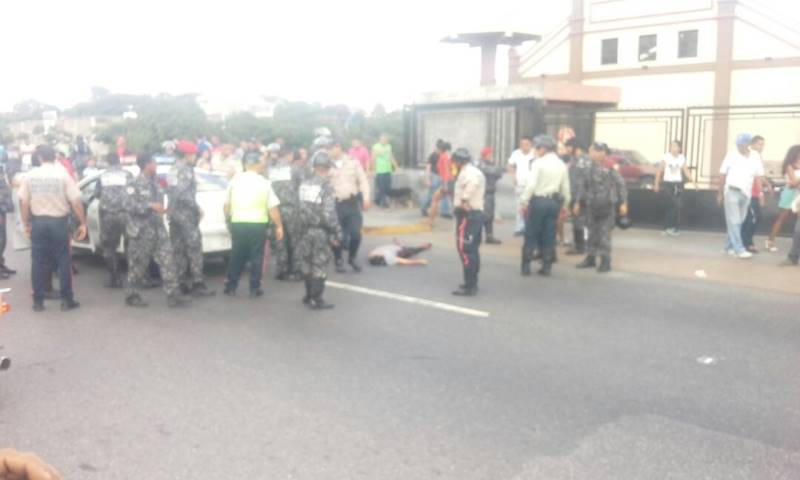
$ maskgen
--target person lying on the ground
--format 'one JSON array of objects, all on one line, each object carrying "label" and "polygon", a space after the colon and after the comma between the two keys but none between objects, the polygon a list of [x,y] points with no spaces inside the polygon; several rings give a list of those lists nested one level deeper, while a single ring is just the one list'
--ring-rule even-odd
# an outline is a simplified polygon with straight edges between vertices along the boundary
[{"label": "person lying on the ground", "polygon": [[406,266],[427,265],[428,261],[425,259],[413,259],[412,257],[423,251],[430,249],[432,245],[431,243],[425,243],[416,247],[406,247],[401,245],[395,240],[394,244],[389,244],[378,247],[372,250],[368,256],[369,264],[375,266],[390,266],[397,265]]}]

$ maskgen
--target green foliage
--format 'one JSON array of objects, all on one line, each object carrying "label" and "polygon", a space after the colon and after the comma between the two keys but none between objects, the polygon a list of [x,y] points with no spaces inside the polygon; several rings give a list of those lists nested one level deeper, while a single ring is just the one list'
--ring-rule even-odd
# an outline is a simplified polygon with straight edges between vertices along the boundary
[{"label": "green foliage", "polygon": [[389,134],[397,158],[402,161],[404,156],[403,143],[403,115],[401,111],[387,112],[379,104],[368,118],[363,111],[353,111],[345,105],[322,106],[316,103],[296,102],[283,102],[276,106],[273,118],[262,118],[248,112],[241,112],[228,116],[224,122],[209,122],[194,95],[152,97],[111,94],[103,89],[96,89],[93,101],[77,105],[64,113],[70,115],[120,115],[127,111],[135,111],[138,117],[111,124],[97,132],[98,140],[113,146],[119,136],[125,136],[129,150],[135,151],[158,151],[163,141],[170,139],[194,139],[200,136],[218,136],[225,142],[237,143],[254,137],[265,144],[281,136],[290,147],[310,146],[314,138],[314,129],[323,126],[329,128],[335,136],[348,144],[354,138],[361,139],[368,148],[376,141],[381,133]]},{"label": "green foliage", "polygon": [[113,145],[120,135],[125,136],[129,150],[137,152],[155,152],[159,150],[162,142],[169,139],[193,138],[205,134],[210,128],[204,112],[197,103],[194,95],[172,96],[162,95],[157,97],[146,97],[135,110],[138,116],[136,119],[128,119],[122,122],[112,124],[102,129],[97,133],[97,137],[100,141]]},{"label": "green foliage", "polygon": [[253,138],[257,138],[263,143],[268,142],[273,136],[273,131],[271,122],[267,119],[259,118],[248,112],[241,112],[229,116],[221,127],[223,140],[231,142],[236,142]]}]

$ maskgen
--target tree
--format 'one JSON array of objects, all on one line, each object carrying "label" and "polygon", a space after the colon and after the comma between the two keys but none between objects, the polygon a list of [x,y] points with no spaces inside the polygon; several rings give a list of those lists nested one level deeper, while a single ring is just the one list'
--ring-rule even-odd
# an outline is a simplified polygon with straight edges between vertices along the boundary
[{"label": "tree", "polygon": [[173,96],[161,95],[155,98],[149,97],[140,102],[136,110],[138,118],[112,124],[98,132],[97,138],[101,141],[113,146],[119,136],[124,136],[130,149],[136,152],[155,152],[159,150],[163,141],[174,139],[193,139],[205,134],[211,128],[203,110],[198,104],[194,95]]},{"label": "tree", "polygon": [[107,88],[100,86],[92,86],[91,89],[92,96],[92,100],[97,101],[101,99],[110,95],[112,93]]},{"label": "tree", "polygon": [[240,112],[232,115],[225,119],[223,140],[234,142],[244,140],[248,140],[251,138],[256,138],[263,143],[268,141],[272,138],[273,132],[271,122],[267,119],[259,118],[248,112]]}]

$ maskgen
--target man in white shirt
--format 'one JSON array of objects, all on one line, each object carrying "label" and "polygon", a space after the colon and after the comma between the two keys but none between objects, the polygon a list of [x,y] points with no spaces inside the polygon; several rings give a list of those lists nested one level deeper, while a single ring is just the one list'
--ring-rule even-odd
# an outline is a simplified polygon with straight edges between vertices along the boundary
[{"label": "man in white shirt", "polygon": [[[519,148],[513,152],[508,161],[509,172],[515,180],[515,195],[518,200],[521,196],[525,187],[531,163],[533,162],[535,154],[532,148],[532,139],[529,137],[521,137],[519,144]],[[520,236],[524,234],[525,226],[524,218],[518,211],[516,219],[515,235]]]},{"label": "man in white shirt", "polygon": [[524,277],[530,275],[530,263],[533,258],[534,250],[538,248],[541,256],[542,266],[538,273],[542,276],[549,276],[555,258],[556,236],[556,227],[560,212],[571,202],[571,192],[568,171],[566,165],[555,153],[557,146],[555,139],[548,135],[539,135],[533,140],[538,158],[531,167],[522,193],[519,198],[519,210],[527,219],[525,240],[522,252],[521,272]]},{"label": "man in white shirt", "polygon": [[764,174],[764,167],[758,156],[752,154],[749,147],[752,137],[749,133],[742,133],[737,136],[736,145],[737,149],[728,153],[723,162],[720,172],[723,176],[718,197],[718,203],[724,206],[727,230],[727,240],[725,249],[728,254],[743,259],[751,258],[753,254],[746,250],[743,244],[741,233],[741,227],[746,217],[754,182],[759,181]]}]

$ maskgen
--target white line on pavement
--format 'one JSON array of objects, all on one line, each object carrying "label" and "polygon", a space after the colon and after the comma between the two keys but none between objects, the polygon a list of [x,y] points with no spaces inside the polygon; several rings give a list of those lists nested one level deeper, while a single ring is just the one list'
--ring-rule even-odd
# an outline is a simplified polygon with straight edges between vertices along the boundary
[{"label": "white line on pavement", "polygon": [[489,312],[467,308],[435,301],[399,294],[337,282],[327,281],[326,285],[330,287],[378,297],[385,298],[428,307],[476,317],[486,318],[490,316]]}]

